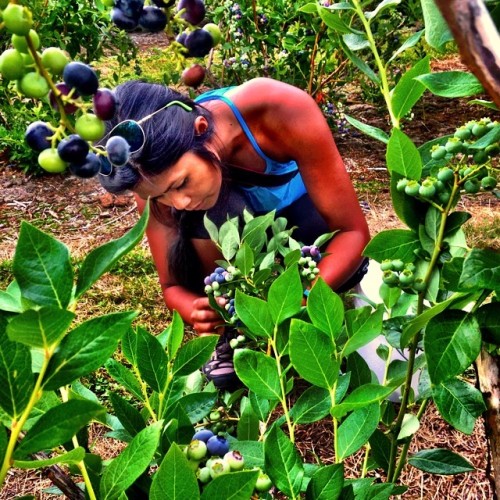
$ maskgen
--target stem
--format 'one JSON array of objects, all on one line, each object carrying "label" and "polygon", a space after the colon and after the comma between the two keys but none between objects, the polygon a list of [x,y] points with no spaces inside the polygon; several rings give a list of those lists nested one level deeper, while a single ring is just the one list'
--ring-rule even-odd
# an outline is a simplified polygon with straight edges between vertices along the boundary
[{"label": "stem", "polygon": [[43,363],[37,378],[29,400],[27,405],[18,421],[14,420],[11,427],[11,433],[0,472],[0,485],[3,484],[6,475],[12,464],[12,456],[20,434],[33,408],[42,396],[42,382],[51,357],[56,347],[52,347],[54,349],[46,350]]},{"label": "stem", "polygon": [[400,127],[400,120],[395,116],[393,111],[389,86],[387,78],[386,66],[383,63],[379,54],[370,25],[370,23],[366,18],[360,5],[359,0],[353,0],[355,10],[363,25],[370,47],[370,49],[374,57],[376,65],[379,71],[380,83],[380,90],[385,100],[392,127],[399,129]]},{"label": "stem", "polygon": [[315,63],[315,59],[318,48],[319,42],[326,26],[324,22],[322,22],[320,28],[316,34],[312,51],[311,55],[310,66],[310,76],[308,84],[308,92],[311,96],[313,91],[312,91],[314,76]]},{"label": "stem", "polygon": [[[86,492],[90,500],[97,500],[90,478],[88,474],[84,460],[83,460],[76,464],[76,465],[80,471],[85,483]],[[68,391],[66,387],[61,387],[60,391],[63,402],[68,401]],[[78,438],[75,434],[72,439],[73,446],[76,448],[80,446],[78,440]]]},{"label": "stem", "polygon": [[284,373],[281,366],[281,355],[278,353],[276,345],[277,330],[279,329],[275,325],[273,337],[269,342],[270,347],[271,347],[275,357],[276,363],[280,384],[281,397],[280,400],[283,410],[289,432],[289,436],[292,443],[296,442],[295,441],[295,436],[294,435],[295,427],[291,420],[288,406],[286,398],[286,382],[284,379]]}]

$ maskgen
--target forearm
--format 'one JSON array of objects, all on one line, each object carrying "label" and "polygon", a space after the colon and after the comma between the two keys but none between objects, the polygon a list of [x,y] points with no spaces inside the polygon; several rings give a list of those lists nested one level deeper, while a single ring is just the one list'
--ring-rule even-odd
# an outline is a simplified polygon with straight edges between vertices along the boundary
[{"label": "forearm", "polygon": [[342,285],[357,271],[363,260],[362,253],[369,240],[369,235],[367,230],[361,230],[357,231],[347,231],[339,233],[335,236],[326,248],[325,253],[329,254],[322,259],[319,264],[320,274],[322,278],[332,289],[336,290]]},{"label": "forearm", "polygon": [[169,310],[175,310],[179,313],[185,323],[192,325],[193,323],[192,315],[193,311],[193,302],[197,299],[201,297],[201,295],[196,294],[179,285],[163,287],[163,295],[165,303]]}]

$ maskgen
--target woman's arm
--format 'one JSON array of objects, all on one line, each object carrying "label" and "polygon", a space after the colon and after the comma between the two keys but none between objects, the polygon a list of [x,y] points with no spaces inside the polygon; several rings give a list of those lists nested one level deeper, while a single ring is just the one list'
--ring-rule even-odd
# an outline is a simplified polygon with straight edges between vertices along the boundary
[{"label": "woman's arm", "polygon": [[[369,230],[351,181],[338,150],[327,122],[315,101],[306,93],[295,87],[268,79],[257,79],[246,84],[247,104],[252,123],[257,123],[252,115],[260,108],[259,115],[262,125],[257,127],[256,140],[267,155],[279,161],[295,160],[298,164],[303,179],[311,199],[331,230],[338,232],[328,245],[326,250],[330,255],[324,258],[319,265],[322,277],[335,290],[355,273],[362,261],[362,252],[369,240]],[[265,106],[257,98],[265,94]]]},{"label": "woman's arm", "polygon": [[[171,242],[177,237],[176,229],[161,223],[151,213],[146,232],[147,239],[157,271],[165,303],[170,310],[177,310],[185,322],[191,324],[198,333],[213,333],[215,329],[222,321],[218,313],[209,306],[208,298],[192,292],[177,283],[168,268],[168,253]],[[135,195],[138,209],[140,213],[145,209],[146,201]]]}]

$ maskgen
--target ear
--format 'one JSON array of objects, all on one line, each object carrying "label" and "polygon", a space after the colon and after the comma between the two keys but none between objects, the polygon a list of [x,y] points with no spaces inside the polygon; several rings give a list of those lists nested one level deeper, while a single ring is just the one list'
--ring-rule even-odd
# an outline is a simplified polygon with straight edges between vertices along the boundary
[{"label": "ear", "polygon": [[195,131],[195,135],[202,135],[208,130],[209,126],[207,119],[203,116],[197,116],[195,120],[194,125]]}]

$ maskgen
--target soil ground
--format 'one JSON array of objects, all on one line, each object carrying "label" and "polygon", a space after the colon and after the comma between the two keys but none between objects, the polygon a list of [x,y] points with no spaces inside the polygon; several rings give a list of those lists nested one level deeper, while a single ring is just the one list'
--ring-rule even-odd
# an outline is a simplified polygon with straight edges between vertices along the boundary
[{"label": "soil ground", "polygon": [[[8,154],[0,152],[0,261],[12,258],[21,220],[30,221],[65,243],[75,256],[83,255],[100,244],[120,236],[133,226],[138,218],[132,196],[114,196],[106,193],[95,179],[83,180],[61,175],[37,177],[25,177],[16,166],[9,163]],[[448,447],[470,460],[478,469],[472,474],[453,476],[431,476],[412,468],[401,479],[410,488],[403,498],[446,498],[473,499],[492,498],[492,492],[486,474],[488,456],[481,419],[470,437],[454,430],[440,419],[431,405],[425,415],[414,444],[417,449]],[[375,234],[384,229],[402,226],[392,210],[388,187],[388,176],[385,168],[384,145],[359,134],[351,133],[336,139],[357,191],[372,233]],[[415,110],[415,117],[406,126],[405,130],[418,145],[436,137],[449,133],[469,119],[482,117],[487,114],[483,109],[472,107],[462,100],[439,99],[426,94]],[[496,237],[500,223],[498,205],[491,196],[480,195],[465,200],[463,209],[469,211],[484,228],[487,245],[499,249]],[[301,444],[301,452],[308,458],[318,456],[326,462],[331,461],[331,428],[321,422],[298,431],[297,442]],[[39,499],[60,498],[40,491],[50,483],[35,472],[12,471],[0,498],[6,500],[22,494],[35,493]],[[387,125],[376,106],[365,104],[355,93],[347,99],[346,111],[359,120],[387,129]],[[113,453],[117,445],[96,434],[96,441],[104,455]],[[142,50],[147,50],[153,44],[164,43],[155,38],[145,36],[137,38]],[[439,62],[439,69],[462,69],[458,59]],[[353,473],[361,456],[355,456],[351,464]],[[489,242],[488,231],[492,236]]]}]

